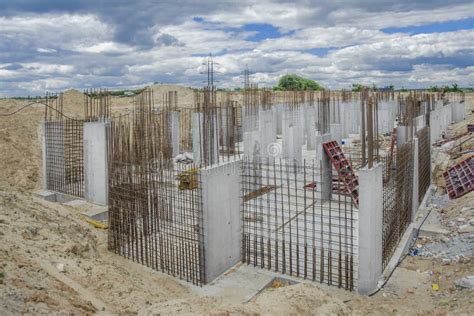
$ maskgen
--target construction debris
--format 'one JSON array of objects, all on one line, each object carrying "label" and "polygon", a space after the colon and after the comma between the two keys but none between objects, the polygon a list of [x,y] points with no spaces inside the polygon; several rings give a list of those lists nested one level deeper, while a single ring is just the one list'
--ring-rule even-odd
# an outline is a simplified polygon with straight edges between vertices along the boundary
[{"label": "construction debris", "polygon": [[446,183],[446,189],[451,200],[459,197],[467,193],[468,193],[474,189],[474,155],[457,164],[448,169],[443,175],[445,179]]}]

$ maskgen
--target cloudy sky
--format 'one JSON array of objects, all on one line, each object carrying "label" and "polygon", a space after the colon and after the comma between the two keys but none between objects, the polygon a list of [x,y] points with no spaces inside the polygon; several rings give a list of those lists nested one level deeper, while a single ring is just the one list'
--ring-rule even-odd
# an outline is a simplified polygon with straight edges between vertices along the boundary
[{"label": "cloudy sky", "polygon": [[384,0],[278,1],[148,0],[0,0],[0,96],[25,95],[41,95],[48,91],[58,91],[73,87],[82,89],[92,87],[120,88],[138,86],[155,82],[184,84],[198,87],[204,84],[203,65],[209,52],[213,54],[217,63],[217,85],[221,87],[237,87],[243,84],[242,72],[247,64],[252,74],[252,82],[271,87],[284,73],[295,73],[312,78],[328,88],[348,88],[353,83],[361,83],[415,88],[457,82],[461,86],[474,86],[474,4],[473,0],[389,1]]}]

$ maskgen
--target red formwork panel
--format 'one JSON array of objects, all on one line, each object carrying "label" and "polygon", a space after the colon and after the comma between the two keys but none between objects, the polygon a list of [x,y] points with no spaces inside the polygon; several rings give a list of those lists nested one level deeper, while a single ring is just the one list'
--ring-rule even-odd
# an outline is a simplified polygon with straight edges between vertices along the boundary
[{"label": "red formwork panel", "polygon": [[474,189],[474,155],[448,169],[443,175],[446,183],[446,188],[448,195],[450,199],[454,199],[468,193]]},{"label": "red formwork panel", "polygon": [[345,192],[351,195],[353,201],[358,208],[359,206],[359,187],[358,178],[355,174],[350,163],[346,158],[342,150],[339,145],[336,141],[331,141],[323,144],[323,148],[330,159],[335,169],[337,170],[340,181],[342,182],[345,188]]}]

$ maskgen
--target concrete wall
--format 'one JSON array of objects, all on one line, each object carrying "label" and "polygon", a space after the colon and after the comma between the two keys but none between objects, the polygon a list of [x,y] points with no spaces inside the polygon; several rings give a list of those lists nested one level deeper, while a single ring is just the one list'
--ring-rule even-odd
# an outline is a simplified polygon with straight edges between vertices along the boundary
[{"label": "concrete wall", "polygon": [[349,137],[349,134],[355,134],[359,133],[361,119],[360,108],[360,101],[353,101],[349,103],[341,103],[340,107],[341,109],[341,122],[342,126],[341,137],[345,138]]},{"label": "concrete wall", "polygon": [[203,169],[201,174],[202,186],[204,247],[205,261],[205,282],[209,283],[240,261],[241,243],[241,219],[240,215],[241,195],[240,161],[234,161]]},{"label": "concrete wall", "polygon": [[453,104],[449,104],[447,105],[438,107],[435,111],[430,112],[430,139],[432,144],[442,137],[442,134],[446,131],[448,126],[452,123],[453,108]]},{"label": "concrete wall", "polygon": [[456,102],[452,104],[452,121],[454,122],[458,122],[464,120],[465,116],[465,103],[457,102]]},{"label": "concrete wall", "polygon": [[84,148],[84,196],[87,201],[101,205],[108,205],[108,176],[107,153],[107,140],[110,124],[105,122],[91,122],[84,124],[84,134],[83,138]]},{"label": "concrete wall", "polygon": [[366,167],[359,170],[359,209],[358,258],[358,292],[361,294],[369,294],[376,290],[378,282],[382,274],[382,240],[383,218],[383,200],[382,165],[378,164],[371,169]]},{"label": "concrete wall", "polygon": [[425,115],[421,115],[414,118],[414,123],[415,133],[424,128],[426,124],[425,119]]}]

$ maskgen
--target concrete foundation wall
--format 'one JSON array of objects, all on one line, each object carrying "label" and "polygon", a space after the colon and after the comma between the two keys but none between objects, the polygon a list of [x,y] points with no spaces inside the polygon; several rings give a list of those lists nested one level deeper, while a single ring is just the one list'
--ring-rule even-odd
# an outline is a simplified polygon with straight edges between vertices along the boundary
[{"label": "concrete foundation wall", "polygon": [[414,137],[413,147],[413,153],[414,151],[413,160],[413,175],[412,192],[413,190],[412,199],[412,212],[411,221],[413,224],[416,220],[416,213],[418,209],[419,205],[419,165],[418,161],[419,155],[419,142],[418,138]]},{"label": "concrete foundation wall", "polygon": [[341,138],[345,138],[349,137],[349,134],[355,134],[359,133],[361,115],[360,114],[360,101],[354,101],[349,103],[341,103],[340,107],[341,109],[341,123],[342,127],[341,134]]},{"label": "concrete foundation wall", "polygon": [[452,120],[453,122],[457,122],[461,121],[465,119],[465,103],[457,102],[452,104]]},{"label": "concrete foundation wall", "polygon": [[359,251],[358,258],[359,262],[358,269],[358,292],[361,294],[369,294],[376,290],[378,282],[382,274],[382,240],[383,218],[383,195],[382,172],[382,165],[378,164],[371,169],[364,168],[360,169],[359,174],[359,227],[358,240],[359,244],[358,251]]},{"label": "concrete foundation wall", "polygon": [[442,134],[446,131],[448,126],[453,122],[453,104],[449,104],[447,105],[438,107],[436,110],[430,113],[430,140],[432,144],[442,137]]},{"label": "concrete foundation wall", "polygon": [[210,167],[202,170],[201,178],[202,182],[203,222],[205,265],[205,282],[209,283],[240,261],[241,243],[241,215],[240,211],[241,201],[241,188],[240,161],[236,161]]},{"label": "concrete foundation wall", "polygon": [[108,205],[108,176],[107,153],[107,140],[110,124],[105,122],[91,122],[84,124],[84,134],[83,138],[84,146],[84,196],[87,201],[101,205]]}]

